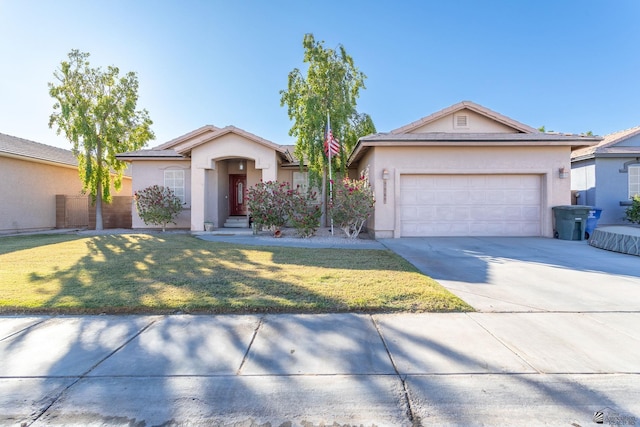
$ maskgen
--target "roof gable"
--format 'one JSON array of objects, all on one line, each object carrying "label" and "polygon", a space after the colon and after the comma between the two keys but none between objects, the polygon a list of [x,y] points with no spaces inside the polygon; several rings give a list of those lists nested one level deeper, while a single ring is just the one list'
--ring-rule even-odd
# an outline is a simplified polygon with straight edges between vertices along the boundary
[{"label": "roof gable", "polygon": [[232,133],[243,137],[249,140],[281,153],[285,153],[286,149],[274,143],[249,132],[245,131],[234,126],[227,126],[221,129],[217,128],[213,132],[200,135],[190,141],[186,141],[177,146],[174,147],[175,151],[180,154],[185,154],[189,152],[194,148],[213,141],[226,135]]},{"label": "roof gable", "polygon": [[167,142],[153,148],[153,150],[158,150],[173,149],[178,150],[181,146],[189,144],[199,140],[207,139],[213,134],[220,129],[215,126],[211,125],[205,125],[195,130],[183,135],[173,139]]},{"label": "roof gable", "polygon": [[[470,101],[463,101],[391,131],[390,134],[424,133],[430,132],[463,133],[524,133],[531,134],[540,132],[538,130]],[[467,122],[465,123],[462,116],[466,116]]]},{"label": "roof gable", "polygon": [[221,128],[211,125],[207,125],[153,148],[118,154],[116,158],[127,161],[140,160],[190,159],[189,158],[193,149],[213,142],[227,135],[233,134],[272,150],[279,154],[284,161],[289,163],[293,161],[292,156],[286,146],[281,146],[242,129],[232,126],[228,126]]}]

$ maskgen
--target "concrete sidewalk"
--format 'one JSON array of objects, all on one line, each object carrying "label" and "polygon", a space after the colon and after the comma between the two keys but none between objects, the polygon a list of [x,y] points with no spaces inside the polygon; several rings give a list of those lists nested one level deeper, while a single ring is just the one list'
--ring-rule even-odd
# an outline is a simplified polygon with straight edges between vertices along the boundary
[{"label": "concrete sidewalk", "polygon": [[281,426],[360,425],[367,426],[458,425],[545,425],[594,426],[593,413],[601,410],[606,424],[637,425],[640,421],[640,313],[570,313],[526,312],[516,313],[264,315],[80,316],[0,316],[0,425],[110,425],[151,426],[156,425]]}]

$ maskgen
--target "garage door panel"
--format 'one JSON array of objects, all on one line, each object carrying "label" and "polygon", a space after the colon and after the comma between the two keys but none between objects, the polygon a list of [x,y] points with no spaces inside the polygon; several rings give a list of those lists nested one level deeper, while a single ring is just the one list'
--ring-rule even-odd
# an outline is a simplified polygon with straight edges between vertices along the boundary
[{"label": "garage door panel", "polygon": [[470,192],[467,190],[454,190],[452,191],[445,191],[439,192],[439,196],[438,196],[437,200],[447,203],[453,202],[457,204],[467,204],[470,197]]},{"label": "garage door panel", "polygon": [[422,204],[431,204],[435,202],[437,198],[437,194],[433,192],[420,192],[417,189],[416,194],[416,200]]},{"label": "garage door panel", "polygon": [[414,206],[410,206],[412,207],[406,207],[403,209],[401,209],[400,216],[402,221],[416,221],[418,218],[417,211],[418,213],[418,207]]},{"label": "garage door panel", "polygon": [[536,221],[538,222],[538,224],[541,219],[541,215],[540,208],[535,206],[523,206],[522,209],[522,217],[525,219],[532,221]]},{"label": "garage door panel", "polygon": [[422,222],[426,220],[434,221],[438,219],[438,214],[436,206],[430,206],[428,207],[423,207],[417,210],[417,216],[413,219],[418,222]]},{"label": "garage door panel", "polygon": [[522,191],[522,194],[521,201],[523,204],[539,206],[541,196],[540,195],[540,190],[538,189],[536,190],[530,190]]},{"label": "garage door panel", "polygon": [[484,194],[485,196],[485,202],[488,204],[504,204],[506,201],[504,190],[486,190]]},{"label": "garage door panel", "polygon": [[541,236],[541,178],[536,175],[401,175],[400,185],[401,236]]},{"label": "garage door panel", "polygon": [[468,207],[450,206],[438,206],[435,211],[437,216],[434,220],[441,222],[454,222],[458,220],[463,221],[469,220],[470,216],[470,211]]}]

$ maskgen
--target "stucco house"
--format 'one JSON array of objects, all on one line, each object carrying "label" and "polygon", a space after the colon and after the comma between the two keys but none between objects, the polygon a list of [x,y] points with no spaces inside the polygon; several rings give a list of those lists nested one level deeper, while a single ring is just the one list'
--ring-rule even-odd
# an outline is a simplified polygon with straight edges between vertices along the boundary
[{"label": "stucco house", "polygon": [[21,232],[54,228],[56,224],[56,194],[80,194],[82,188],[77,169],[77,161],[71,151],[0,133],[0,233]]},{"label": "stucco house", "polygon": [[[464,101],[387,133],[380,133],[360,138],[348,161],[351,176],[367,176],[376,196],[375,212],[367,225],[368,233],[377,238],[416,236],[553,236],[552,206],[570,204],[570,155],[572,149],[596,144],[601,138],[587,136],[544,133],[472,102]],[[171,187],[183,200],[185,208],[177,226],[200,232],[208,221],[215,227],[231,226],[230,218],[246,218],[247,213],[243,197],[245,189],[260,181],[276,180],[305,185],[307,177],[291,154],[291,147],[279,145],[232,126],[221,128],[208,125],[152,149],[120,154],[118,158],[132,163],[133,191],[157,184]],[[134,211],[133,228],[145,228],[144,224]]]},{"label": "stucco house", "polygon": [[[82,185],[78,172],[77,160],[71,151],[0,133],[0,234],[52,229],[57,226],[57,195],[78,196],[84,212],[84,222],[89,225],[89,211],[87,197],[81,197]],[[131,194],[131,178],[125,175],[122,185],[121,194]]]},{"label": "stucco house", "polygon": [[571,157],[571,187],[576,203],[593,206],[603,209],[598,225],[630,224],[624,220],[626,208],[631,204],[630,200],[634,194],[640,194],[640,126],[608,134],[596,145],[579,149],[573,151]]},{"label": "stucco house", "polygon": [[[216,228],[227,226],[249,226],[245,199],[246,189],[262,180],[288,182],[296,184],[307,182],[306,172],[302,172],[286,146],[281,146],[241,129],[231,126],[220,128],[211,125],[207,125],[154,148],[119,154],[118,159],[130,162],[134,192],[156,184],[171,188],[183,201],[184,208],[175,225],[167,225],[176,228],[188,228],[194,231],[203,230],[205,222],[210,223]],[[134,209],[132,221],[133,228],[143,228],[147,227]]]}]

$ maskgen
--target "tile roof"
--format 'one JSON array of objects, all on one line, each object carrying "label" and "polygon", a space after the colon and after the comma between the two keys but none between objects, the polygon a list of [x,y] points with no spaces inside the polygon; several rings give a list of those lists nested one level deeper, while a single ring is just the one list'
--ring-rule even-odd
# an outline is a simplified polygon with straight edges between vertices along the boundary
[{"label": "tile roof", "polygon": [[514,146],[530,147],[535,146],[568,146],[574,148],[593,145],[600,141],[602,137],[571,134],[553,133],[463,133],[430,132],[426,133],[404,133],[400,134],[388,133],[379,133],[361,137],[347,160],[349,164],[359,160],[370,147],[386,146],[391,147],[432,147],[436,146],[481,147],[497,146],[495,147]]},{"label": "tile roof", "polygon": [[627,129],[611,133],[604,136],[601,142],[593,146],[574,150],[571,155],[571,159],[582,158],[588,158],[592,157],[596,154],[606,153],[610,154],[619,153],[640,153],[640,147],[612,147],[615,145],[627,139],[640,134],[640,125],[632,128]]},{"label": "tile roof", "polygon": [[49,162],[77,167],[78,163],[76,158],[73,154],[71,150],[67,150],[60,148],[39,143],[21,138],[0,133],[0,156],[8,156],[32,161]]},{"label": "tile roof", "polygon": [[143,149],[131,152],[120,153],[116,156],[119,160],[132,159],[152,158],[157,159],[186,159],[186,157],[178,153],[172,149],[161,149],[156,148],[152,149]]},{"label": "tile roof", "polygon": [[219,130],[219,128],[215,126],[211,125],[205,125],[193,131],[187,133],[155,147],[154,149],[162,150],[172,148],[187,141],[194,139],[197,137],[215,132]]},{"label": "tile roof", "polygon": [[423,133],[406,133],[402,134],[386,133],[379,133],[361,137],[360,141],[368,142],[381,141],[526,141],[571,142],[584,141],[589,145],[596,141],[600,141],[601,137],[571,134],[555,133],[462,133],[437,132],[427,132]]},{"label": "tile roof", "polygon": [[439,119],[448,115],[464,109],[468,109],[522,132],[527,133],[541,133],[536,129],[501,114],[474,102],[470,101],[463,101],[458,103],[415,121],[399,128],[393,130],[389,133],[396,134],[400,134],[410,132],[427,124],[434,122]]},{"label": "tile roof", "polygon": [[249,132],[231,125],[220,128],[210,125],[205,125],[193,131],[150,149],[145,149],[132,152],[123,153],[119,153],[116,157],[121,160],[131,160],[144,158],[149,159],[154,158],[160,160],[170,158],[188,158],[192,149],[228,134],[232,133],[236,134],[272,149],[281,155],[284,161],[290,162],[294,162],[293,153],[288,148],[292,146],[279,145]]}]

